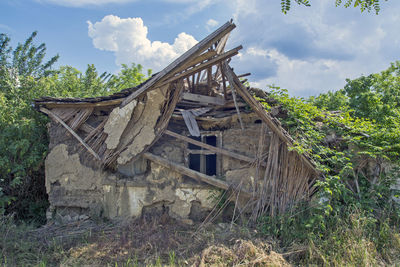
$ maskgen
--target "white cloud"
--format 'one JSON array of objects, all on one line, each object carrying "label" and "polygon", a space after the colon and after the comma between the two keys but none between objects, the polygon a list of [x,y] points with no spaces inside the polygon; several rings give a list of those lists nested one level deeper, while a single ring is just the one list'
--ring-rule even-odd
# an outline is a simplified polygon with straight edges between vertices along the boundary
[{"label": "white cloud", "polygon": [[379,15],[364,13],[355,8],[335,8],[333,1],[327,0],[313,2],[310,8],[305,7],[294,4],[288,15],[283,15],[280,11],[279,1],[274,1],[266,5],[264,0],[235,0],[233,7],[233,12],[237,28],[233,33],[231,39],[235,44],[243,44],[245,50],[232,64],[240,74],[249,71],[253,74],[249,79],[255,85],[265,88],[267,84],[274,84],[288,89],[291,94],[302,96],[313,95],[328,91],[342,88],[345,84],[345,78],[353,79],[363,74],[368,75],[385,69],[395,60],[399,60],[400,48],[400,30],[397,26],[400,22],[398,11],[400,3],[389,2],[383,6]]},{"label": "white cloud", "polygon": [[206,28],[209,32],[210,31],[214,28],[219,25],[219,22],[213,19],[209,19],[206,23]]},{"label": "white cloud", "polygon": [[148,29],[143,23],[142,18],[122,18],[113,15],[109,15],[104,17],[101,21],[93,23],[88,20],[88,35],[92,38],[94,46],[99,49],[114,52],[116,57],[116,64],[119,65],[123,63],[128,64],[132,63],[141,64],[146,68],[150,68],[155,71],[159,71],[166,66],[176,58],[197,43],[194,37],[183,32],[176,37],[173,44],[159,41],[152,41],[147,38]]},{"label": "white cloud", "polygon": [[264,88],[268,85],[275,85],[284,88],[291,89],[291,93],[298,96],[306,96],[311,95],[318,91],[325,91],[340,88],[343,84],[346,77],[351,69],[351,65],[344,66],[341,61],[326,59],[305,60],[297,59],[290,59],[286,56],[275,49],[266,50],[256,49],[248,49],[246,53],[242,57],[257,55],[264,60],[253,61],[256,65],[260,66],[260,63],[264,64],[274,64],[276,67],[276,73],[267,78],[262,78],[252,83],[253,86]]},{"label": "white cloud", "polygon": [[91,6],[89,5],[95,6],[99,6],[107,4],[121,4],[138,1],[136,0],[35,0],[38,2],[49,3],[64,6],[74,7]]}]

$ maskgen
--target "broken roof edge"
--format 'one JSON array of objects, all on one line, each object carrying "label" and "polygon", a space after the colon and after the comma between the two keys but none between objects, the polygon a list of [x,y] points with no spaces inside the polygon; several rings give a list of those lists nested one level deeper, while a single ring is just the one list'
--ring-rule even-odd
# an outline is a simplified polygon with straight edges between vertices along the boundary
[{"label": "broken roof edge", "polygon": [[237,26],[230,20],[223,25],[194,46],[187,51],[182,55],[175,60],[156,75],[151,80],[151,81],[134,92],[126,98],[124,100],[121,105],[122,107],[124,106],[151,87],[176,68],[182,65],[186,61],[192,58],[197,56],[203,52],[208,48],[214,43],[233,30]]},{"label": "broken roof edge", "polygon": [[[161,83],[168,81],[177,74],[182,66],[194,59],[217,42],[228,35],[237,26],[231,21],[227,22],[187,51],[162,70],[138,86],[126,89],[109,96],[94,98],[51,98],[45,97],[34,101],[36,106],[49,105],[64,106],[68,104],[76,106],[80,103],[83,105],[92,105],[96,106],[96,103],[105,102],[104,105],[119,105],[122,107],[128,104],[134,99],[145,92],[152,89],[158,88]],[[293,146],[294,141],[287,131],[281,126],[276,123],[273,118],[262,106],[247,90],[241,83],[239,79],[224,59],[225,76],[230,73],[232,87],[237,87],[237,90],[243,99],[258,115],[280,138],[289,147]],[[305,161],[305,164],[317,173],[316,166],[309,156],[298,153],[301,158]],[[164,134],[164,129],[160,131],[160,136]],[[237,50],[241,49],[241,46],[235,49]]]},{"label": "broken roof edge", "polygon": [[120,99],[109,104],[119,104],[123,107],[137,97],[146,91],[171,72],[182,65],[190,59],[199,55],[207,49],[211,45],[231,32],[236,27],[232,19],[223,25],[203,39],[171,63],[161,71],[157,73],[142,83],[134,87],[124,89],[119,92],[106,96],[82,98],[71,98],[43,97],[34,100],[35,106],[50,104],[57,105],[64,105],[76,103],[88,104]]},{"label": "broken roof edge", "polygon": [[113,102],[113,104],[120,104],[124,98],[128,96],[132,93],[136,91],[150,81],[154,76],[159,73],[154,74],[146,80],[139,84],[133,87],[123,89],[115,93],[109,95],[94,97],[52,97],[44,96],[33,100],[36,107],[40,105],[55,104],[63,105],[83,103],[82,104],[94,104],[101,102]]}]

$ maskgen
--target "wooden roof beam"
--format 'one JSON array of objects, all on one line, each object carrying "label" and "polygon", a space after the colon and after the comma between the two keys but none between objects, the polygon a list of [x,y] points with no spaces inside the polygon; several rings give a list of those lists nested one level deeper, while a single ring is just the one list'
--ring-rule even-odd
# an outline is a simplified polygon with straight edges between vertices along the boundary
[{"label": "wooden roof beam", "polygon": [[165,81],[161,84],[159,85],[160,87],[164,85],[172,82],[181,78],[184,78],[193,74],[199,72],[212,66],[218,64],[222,61],[232,57],[238,54],[238,51],[242,49],[244,47],[240,46],[239,46],[222,54],[204,63],[194,67],[184,72]]},{"label": "wooden roof beam", "polygon": [[189,60],[189,61],[201,54],[213,44],[235,28],[237,26],[230,21],[229,21],[216,30],[194,46],[173,62],[157,74],[148,82],[136,91],[129,95],[121,104],[122,107],[129,103],[138,96],[154,85],[162,79],[166,75],[180,67],[183,64]]},{"label": "wooden roof beam", "polygon": [[99,155],[88,145],[84,142],[80,136],[71,128],[62,120],[55,114],[51,111],[41,106],[40,111],[48,115],[54,120],[58,122],[63,126],[65,127],[67,131],[71,133],[90,153],[91,154],[98,160],[101,161],[101,159]]},{"label": "wooden roof beam", "polygon": [[250,163],[254,163],[257,160],[240,154],[235,153],[225,149],[216,147],[193,139],[168,130],[167,130],[163,133],[176,138],[183,141],[196,145],[209,150],[213,152],[227,156],[233,158]]},{"label": "wooden roof beam", "polygon": [[[182,174],[192,178],[198,181],[204,182],[213,186],[219,188],[226,190],[230,189],[230,185],[224,181],[218,179],[212,176],[207,175],[193,170],[186,167],[178,164],[166,159],[148,152],[143,154],[143,157],[152,161],[160,165],[171,169]],[[240,188],[240,194],[248,198],[253,198],[252,194]]]},{"label": "wooden roof beam", "polygon": [[[288,147],[293,145],[293,140],[286,131],[281,127],[277,125],[273,122],[273,118],[271,116],[257,100],[250,94],[230,67],[225,61],[223,64],[223,70],[231,86],[235,87],[240,96],[245,100],[260,117],[267,125],[272,131],[278,135],[280,139],[286,143]],[[313,170],[317,172],[314,165],[309,158],[304,155],[299,153],[300,156],[306,165]]]}]

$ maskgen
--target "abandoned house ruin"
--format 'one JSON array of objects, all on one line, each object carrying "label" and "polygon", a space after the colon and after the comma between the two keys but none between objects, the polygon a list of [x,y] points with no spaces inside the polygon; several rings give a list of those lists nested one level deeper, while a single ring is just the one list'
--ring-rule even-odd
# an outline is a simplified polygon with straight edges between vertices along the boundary
[{"label": "abandoned house ruin", "polygon": [[110,218],[136,217],[151,209],[163,207],[173,219],[190,220],[199,214],[212,210],[220,190],[235,190],[237,197],[234,201],[246,202],[254,218],[263,213],[278,214],[297,201],[306,199],[310,196],[312,185],[317,176],[314,165],[307,156],[288,150],[293,141],[276,118],[270,115],[245,86],[229,65],[230,58],[238,54],[241,46],[225,51],[225,47],[230,33],[236,26],[231,22],[227,22],[162,70],[137,87],[126,89],[110,96],[91,98],[61,98],[43,97],[35,101],[35,107],[50,117],[49,132],[50,138],[49,153],[46,160],[46,186],[52,213],[64,215],[94,214]]}]

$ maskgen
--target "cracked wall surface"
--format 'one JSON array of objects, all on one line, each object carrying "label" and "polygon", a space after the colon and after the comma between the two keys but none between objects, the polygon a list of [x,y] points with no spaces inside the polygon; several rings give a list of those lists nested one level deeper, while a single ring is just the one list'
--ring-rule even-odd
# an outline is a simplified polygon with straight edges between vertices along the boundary
[{"label": "cracked wall surface", "polygon": [[165,99],[165,94],[167,90],[167,86],[161,88],[147,92],[147,99],[143,109],[137,112],[135,110],[135,115],[140,113],[140,117],[138,118],[136,122],[129,131],[129,135],[132,137],[132,141],[127,147],[119,156],[117,160],[118,164],[123,164],[129,161],[133,157],[143,151],[146,146],[151,144],[156,137],[154,130],[156,124],[161,113],[161,109],[166,100]]},{"label": "cracked wall surface", "polygon": [[92,169],[81,164],[79,157],[79,154],[68,154],[67,145],[63,144],[59,144],[52,149],[48,155],[45,162],[46,188],[49,198],[50,205],[54,208],[58,207],[59,209],[78,208],[89,211],[92,213],[99,214],[102,207],[101,202],[103,193],[102,182],[105,175],[102,171]]},{"label": "cracked wall surface", "polygon": [[[51,140],[51,149],[46,161],[46,188],[48,193],[52,212],[67,214],[72,211],[78,211],[79,215],[84,214],[116,218],[138,217],[154,209],[164,210],[173,218],[184,220],[192,218],[195,211],[205,214],[210,211],[218,198],[220,191],[204,183],[196,181],[179,173],[142,158],[132,158],[138,150],[143,149],[146,142],[142,139],[152,139],[147,130],[141,135],[144,127],[154,126],[159,112],[149,108],[155,106],[161,109],[162,97],[158,97],[159,93],[148,92],[147,103],[153,101],[151,106],[139,101],[124,111],[115,111],[115,117],[131,118],[129,122],[121,122],[121,127],[129,128],[130,134],[135,134],[136,138],[127,151],[121,156],[116,172],[85,165],[81,158],[76,140],[72,138],[62,139],[66,144]],[[231,124],[230,128],[215,131],[222,139],[223,147],[234,152],[252,157],[256,155],[261,124],[247,123],[243,131],[238,124]],[[225,156],[220,156],[222,179],[234,184],[241,184],[249,190],[254,188],[258,175],[254,166],[250,163],[241,161]],[[164,135],[151,147],[150,152],[179,164],[186,165],[185,151],[187,144],[170,136]],[[128,137],[118,132],[113,132],[113,138],[120,139],[119,143],[127,141]],[[53,130],[59,133],[60,125],[52,124]],[[182,134],[186,134],[184,127],[174,130]],[[144,124],[141,120],[147,117],[153,118]],[[110,123],[110,127],[117,127],[118,123]],[[110,145],[114,146],[111,140]]]},{"label": "cracked wall surface", "polygon": [[104,127],[104,132],[108,135],[105,141],[106,145],[107,145],[107,149],[113,149],[117,148],[121,136],[131,118],[132,113],[138,101],[134,100],[122,108],[118,107],[114,108],[110,114]]}]

